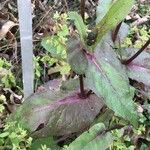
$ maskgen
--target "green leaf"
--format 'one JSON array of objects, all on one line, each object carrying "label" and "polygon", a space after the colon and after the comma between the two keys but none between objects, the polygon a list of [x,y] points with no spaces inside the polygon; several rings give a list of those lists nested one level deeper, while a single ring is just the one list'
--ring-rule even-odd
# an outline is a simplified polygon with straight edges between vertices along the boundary
[{"label": "green leaf", "polygon": [[8,136],[9,134],[9,132],[5,132],[0,134],[0,138],[4,138]]},{"label": "green leaf", "polygon": [[41,138],[34,140],[32,144],[30,149],[33,150],[41,150],[41,145],[46,145],[47,147],[52,149],[53,150],[60,150],[60,147],[55,143],[53,138],[52,137],[48,137],[46,138]]},{"label": "green leaf", "polygon": [[108,39],[105,39],[96,47],[94,55],[87,56],[88,58],[88,65],[86,73],[86,81],[87,85],[97,96],[102,97],[103,97],[104,100],[106,105],[115,112],[115,114],[127,120],[136,126],[138,122],[138,116],[136,111],[135,110],[135,106],[133,100],[132,100],[134,96],[134,90],[130,87],[128,79],[128,76],[126,75],[126,71],[125,69],[118,59],[116,55],[111,47],[111,44]]},{"label": "green leaf", "polygon": [[61,30],[56,34],[60,37],[66,37],[69,33],[68,26],[67,25],[62,25],[61,28]]},{"label": "green leaf", "polygon": [[69,64],[64,62],[62,64],[62,68],[61,66],[60,71],[61,75],[64,75],[69,73],[71,69]]},{"label": "green leaf", "polygon": [[67,147],[62,150],[99,150],[97,149],[103,150],[107,149],[112,142],[113,141],[113,137],[112,137],[111,133],[101,134],[99,136],[99,133],[105,129],[105,128],[104,124],[101,123],[97,124],[90,128],[89,131],[87,131],[82,134],[74,141]]},{"label": "green leaf", "polygon": [[59,41],[58,37],[56,36],[52,36],[54,37],[46,36],[48,37],[44,37],[42,40],[41,44],[47,51],[51,53],[52,57],[60,59],[66,59],[66,46],[60,42]]},{"label": "green leaf", "polygon": [[96,42],[94,46],[95,48],[96,46],[100,41],[105,34],[112,29],[120,22],[123,20],[130,10],[134,3],[134,0],[116,0],[112,5],[108,12],[106,14],[100,22],[96,25],[95,32],[97,32],[97,37]]},{"label": "green leaf", "polygon": [[48,71],[48,73],[49,75],[60,72],[61,75],[65,75],[69,73],[71,69],[69,64],[65,62],[62,61],[60,65],[57,64],[55,67],[51,67]]},{"label": "green leaf", "polygon": [[104,16],[105,16],[112,4],[112,0],[102,0],[98,1],[98,4],[96,14],[97,18],[96,21],[97,23],[101,21]]},{"label": "green leaf", "polygon": [[71,20],[74,20],[75,25],[78,31],[82,42],[84,43],[84,41],[87,36],[87,27],[84,23],[83,20],[80,15],[76,12],[69,12],[69,14],[68,15]]}]

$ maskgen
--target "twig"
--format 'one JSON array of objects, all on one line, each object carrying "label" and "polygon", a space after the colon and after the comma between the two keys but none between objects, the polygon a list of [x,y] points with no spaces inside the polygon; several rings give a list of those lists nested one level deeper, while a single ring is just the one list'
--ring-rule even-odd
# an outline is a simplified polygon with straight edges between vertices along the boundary
[{"label": "twig", "polygon": [[64,0],[65,5],[68,13],[69,10],[68,5],[66,0]]},{"label": "twig", "polygon": [[122,64],[127,65],[130,63],[143,52],[150,43],[150,38],[141,49],[130,58],[128,60],[124,60],[123,59]]},{"label": "twig", "polygon": [[85,0],[81,0],[80,9],[81,16],[84,22],[85,18]]},{"label": "twig", "polygon": [[137,19],[136,21],[132,23],[132,26],[136,26],[144,24],[150,22],[150,17],[146,16],[145,17]]},{"label": "twig", "polygon": [[5,0],[7,1],[1,2],[1,7],[0,9],[1,11],[10,0]]},{"label": "twig", "polygon": [[43,16],[37,24],[33,30],[34,31],[39,27],[42,22],[49,14],[52,9],[52,7],[50,7],[50,8]]}]

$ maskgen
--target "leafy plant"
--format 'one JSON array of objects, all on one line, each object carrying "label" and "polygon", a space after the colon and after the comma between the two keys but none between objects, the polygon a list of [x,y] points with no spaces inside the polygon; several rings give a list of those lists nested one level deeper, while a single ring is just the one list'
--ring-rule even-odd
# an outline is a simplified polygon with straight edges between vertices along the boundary
[{"label": "leafy plant", "polygon": [[[16,113],[12,115],[9,119],[12,120],[16,120],[22,127],[26,129],[31,133],[33,132],[35,136],[40,136],[42,135],[44,137],[52,135],[58,136],[56,135],[66,135],[72,133],[81,131],[90,126],[91,122],[92,123],[96,116],[99,112],[103,105],[103,103],[101,99],[100,99],[95,95],[91,95],[85,99],[83,100],[78,94],[78,86],[80,85],[75,83],[79,81],[78,80],[68,81],[64,83],[61,87],[61,81],[53,80],[55,81],[51,81],[49,88],[44,92],[37,94],[30,98],[22,105],[19,108]],[[42,126],[41,130],[37,130],[39,126]]]},{"label": "leafy plant", "polygon": [[15,78],[11,70],[11,66],[12,67],[10,63],[5,59],[0,58],[0,86],[5,87],[11,87],[15,86],[16,82],[15,84]]},{"label": "leafy plant", "polygon": [[[42,44],[44,48],[50,52],[53,57],[60,59],[64,62],[69,64],[71,68],[79,77],[79,79],[69,80],[65,82],[54,80],[50,82],[49,88],[41,93],[36,93],[25,101],[7,121],[16,120],[20,123],[19,124],[29,131],[34,137],[62,136],[85,131],[89,127],[89,131],[83,133],[74,141],[63,148],[68,150],[77,149],[90,149],[92,148],[96,150],[100,146],[102,150],[108,148],[109,144],[114,140],[114,148],[116,143],[119,143],[121,148],[125,148],[125,145],[121,145],[121,141],[114,139],[112,134],[105,127],[103,123],[98,123],[90,128],[90,126],[99,114],[104,104],[113,111],[115,116],[125,121],[121,124],[121,128],[127,125],[131,125],[135,128],[139,126],[139,122],[140,114],[137,110],[138,104],[134,104],[134,98],[135,90],[129,83],[129,77],[135,79],[136,77],[131,73],[144,66],[131,67],[136,64],[132,64],[143,50],[147,47],[150,42],[149,39],[144,46],[131,57],[128,56],[126,60],[119,61],[118,52],[115,52],[114,48],[119,42],[118,38],[124,39],[125,35],[118,31],[120,30],[128,30],[121,22],[130,10],[135,0],[129,0],[125,1],[121,0],[116,0],[112,2],[103,0],[101,4],[97,7],[102,11],[101,7],[105,6],[102,15],[97,17],[97,25],[92,31],[94,35],[94,43],[90,47],[87,41],[88,35],[87,28],[80,16],[75,12],[70,12],[68,16],[70,17],[69,20],[73,20],[78,32],[79,33],[74,32],[69,36],[67,25],[67,16],[62,16],[57,13],[55,14],[54,19],[56,23],[55,32],[56,33],[43,39]],[[141,74],[137,77],[144,82],[143,76]],[[112,38],[110,32],[114,28],[114,35]],[[125,53],[120,53],[122,59],[125,57]],[[129,49],[128,49],[123,51],[126,53]],[[115,137],[119,137],[119,132]],[[132,144],[130,149],[133,149]],[[112,128],[113,131],[116,128]]]},{"label": "leafy plant", "polygon": [[110,132],[102,134],[101,131],[103,131],[105,128],[104,124],[100,123],[98,124],[97,124],[92,127],[87,131],[83,133],[74,141],[68,146],[66,146],[62,149],[65,150],[74,150],[78,149],[83,150],[96,149],[100,148],[103,149],[107,149],[112,142],[113,141],[113,137]]},{"label": "leafy plant", "polygon": [[69,33],[67,25],[67,18],[68,18],[66,14],[61,14],[61,15],[56,12],[53,17],[54,24],[53,28],[53,32],[51,36],[46,36],[48,37],[43,38],[42,43],[41,43],[44,48],[51,53],[52,56],[63,60],[67,58],[66,47],[66,45],[67,37]]},{"label": "leafy plant", "polygon": [[[147,26],[140,27],[138,28],[135,26],[131,28],[129,33],[128,37],[126,37],[122,45],[122,47],[131,47],[138,48],[142,47],[145,43],[150,37],[150,31]],[[132,39],[135,34],[138,34],[138,40],[134,41],[132,41]]]},{"label": "leafy plant", "polygon": [[[107,3],[109,9],[108,9],[107,13],[105,13],[104,17],[98,22],[94,30],[94,33],[95,31],[97,35],[96,39],[96,42],[94,46],[94,48],[95,48],[97,44],[101,41],[102,37],[112,29],[121,21],[122,21],[127,14],[130,10],[134,3],[134,0],[123,1],[121,0],[117,0],[113,2],[112,3],[110,8],[109,4],[110,5],[109,1],[108,4]],[[105,3],[104,0],[103,3]],[[107,8],[104,9],[107,10]],[[123,6],[125,7],[122,7]]]},{"label": "leafy plant", "polygon": [[5,108],[3,104],[6,102],[6,97],[4,95],[0,95],[0,113],[2,113],[3,112]]},{"label": "leafy plant", "polygon": [[22,128],[19,124],[16,123],[18,122],[11,122],[7,123],[4,127],[4,129],[3,133],[0,133],[0,149],[16,150],[17,149],[19,150],[29,148],[31,146],[32,138],[27,136],[27,131],[23,129]]},{"label": "leafy plant", "polygon": [[34,57],[34,62],[35,74],[35,78],[39,78],[41,76],[42,68],[39,63],[39,62],[41,58],[38,56],[36,57]]},{"label": "leafy plant", "polygon": [[[67,14],[60,14],[57,12],[56,12],[53,17],[53,21],[54,25],[52,26],[52,30],[53,30],[51,34],[52,34],[51,36],[49,35],[43,38],[41,43],[44,48],[49,52],[50,52],[51,56],[53,57],[49,63],[46,64],[51,65],[52,65],[52,61],[54,65],[55,62],[56,64],[56,66],[51,69],[50,68],[50,72],[54,73],[56,72],[60,72],[61,75],[65,75],[69,73],[70,71],[70,67],[66,60],[67,58],[67,49],[66,47],[67,37],[69,34],[68,26],[67,25],[67,21],[68,17]],[[43,61],[45,64],[44,60],[48,61],[45,59],[49,57],[45,57],[40,60]]]},{"label": "leafy plant", "polygon": [[39,85],[41,85],[41,81],[40,79],[45,73],[47,69],[48,75],[50,75],[54,73],[60,73],[62,75],[67,75],[70,71],[70,66],[67,62],[60,60],[59,60],[56,58],[51,57],[47,52],[46,54],[42,54],[44,55],[34,57],[34,66],[35,70],[34,68],[35,73],[36,87]]},{"label": "leafy plant", "polygon": [[69,18],[72,20],[74,20],[74,23],[76,27],[78,30],[80,37],[80,38],[82,42],[83,43],[84,43],[87,36],[87,28],[83,21],[82,17],[76,12],[69,12]]},{"label": "leafy plant", "polygon": [[33,150],[60,150],[60,148],[56,143],[52,137],[48,137],[46,138],[34,139],[33,141],[30,149]]},{"label": "leafy plant", "polygon": [[135,148],[135,146],[133,145],[128,146],[124,143],[129,142],[131,141],[128,135],[124,136],[123,135],[123,129],[122,131],[120,130],[115,130],[111,132],[113,133],[112,134],[114,138],[114,140],[110,147],[110,150],[115,150],[113,149],[118,150],[128,150],[126,149],[130,150],[134,150]]}]

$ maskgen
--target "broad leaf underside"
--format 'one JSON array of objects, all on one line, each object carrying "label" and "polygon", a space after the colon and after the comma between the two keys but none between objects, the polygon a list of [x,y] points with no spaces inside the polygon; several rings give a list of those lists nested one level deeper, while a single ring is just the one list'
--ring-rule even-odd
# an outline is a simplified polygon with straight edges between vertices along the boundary
[{"label": "broad leaf underside", "polygon": [[[125,67],[127,67],[128,74],[130,78],[135,80],[139,82],[141,82],[148,86],[150,86],[150,53],[147,51],[142,52],[136,59],[135,59],[129,64]],[[131,48],[127,48],[129,49],[125,49],[126,55],[126,57],[130,58],[130,57],[137,52],[137,49]]]},{"label": "broad leaf underside", "polygon": [[88,63],[88,67],[86,73],[86,80],[87,86],[95,92],[99,97],[103,97],[104,100],[107,106],[115,112],[115,114],[129,121],[135,125],[137,124],[138,118],[137,114],[135,110],[135,106],[132,100],[133,99],[134,91],[135,90],[131,89],[128,81],[128,77],[127,76],[124,68],[121,64],[116,55],[111,47],[111,43],[109,39],[105,40],[100,43],[95,50],[95,51],[94,55],[91,55],[87,54]]},{"label": "broad leaf underside", "polygon": [[73,55],[76,54],[80,54],[75,52],[79,49],[81,54],[82,50],[81,45],[79,40],[74,40],[74,44],[68,43],[70,44],[68,49],[70,53],[69,52],[69,57],[71,57],[70,65],[72,66],[73,70],[77,73],[85,73],[87,86],[90,89],[98,96],[103,99],[106,105],[115,112],[115,114],[127,120],[131,123],[135,125],[137,125],[138,119],[138,117],[133,100],[134,94],[134,90],[130,87],[128,78],[125,67],[121,64],[117,57],[117,56],[112,48],[113,44],[109,35],[108,35],[103,38],[103,40],[98,45],[95,50],[94,54],[90,54],[84,51],[83,56],[82,54],[82,59],[77,59],[79,55]]},{"label": "broad leaf underside", "polygon": [[[49,135],[64,135],[72,133],[81,131],[89,127],[103,106],[103,102],[97,96],[93,94],[89,97],[86,99],[82,99],[78,96],[78,92],[76,91],[57,90],[59,89],[55,90],[52,90],[46,91],[42,93],[33,95],[29,100],[25,100],[27,101],[11,116],[11,120],[17,120],[20,124],[31,132],[34,132],[33,136],[45,137]],[[38,131],[35,131],[40,127],[43,128]]]},{"label": "broad leaf underside", "polygon": [[86,59],[83,51],[82,50],[83,47],[80,40],[78,36],[73,36],[69,38],[67,46],[68,50],[68,61],[73,71],[77,73],[78,74],[84,74],[87,67],[88,63],[87,59]]}]

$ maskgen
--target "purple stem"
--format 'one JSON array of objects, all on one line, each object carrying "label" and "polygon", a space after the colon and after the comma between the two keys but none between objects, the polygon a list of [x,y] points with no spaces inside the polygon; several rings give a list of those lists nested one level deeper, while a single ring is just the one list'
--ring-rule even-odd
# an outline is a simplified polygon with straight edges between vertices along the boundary
[{"label": "purple stem", "polygon": [[130,63],[143,52],[150,43],[150,38],[141,49],[130,58],[128,60],[124,60],[123,59],[122,64],[127,65]]},{"label": "purple stem", "polygon": [[79,75],[80,87],[80,97],[84,99],[86,98],[86,96],[84,88],[84,84],[83,75]]},{"label": "purple stem", "polygon": [[[86,96],[84,88],[84,84],[83,75],[79,75],[80,89],[80,97],[84,99],[85,97],[86,99]],[[84,16],[85,12],[85,0],[81,0],[80,6],[80,10],[81,16],[83,20],[84,23],[84,21],[85,17],[84,19],[85,15]]]},{"label": "purple stem", "polygon": [[117,38],[117,36],[119,32],[120,28],[122,24],[122,22],[120,22],[115,29],[112,34],[112,41],[115,42]]}]

